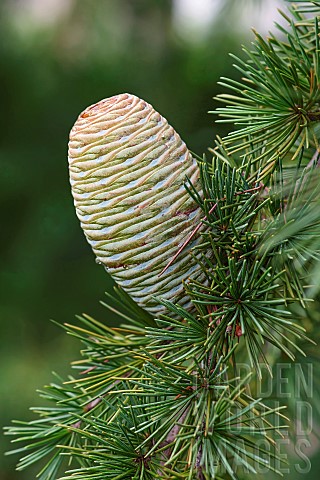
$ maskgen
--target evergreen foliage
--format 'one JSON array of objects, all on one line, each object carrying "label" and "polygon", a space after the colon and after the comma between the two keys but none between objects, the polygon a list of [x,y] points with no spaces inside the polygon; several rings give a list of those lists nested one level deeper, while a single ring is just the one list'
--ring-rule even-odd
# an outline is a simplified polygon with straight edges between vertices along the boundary
[{"label": "evergreen foliage", "polygon": [[[289,361],[318,358],[314,345],[318,339],[317,318],[313,318],[308,305],[316,300],[320,252],[319,138],[320,99],[319,80],[319,2],[297,2],[284,17],[288,23],[288,29],[278,25],[278,32],[265,40],[257,33],[251,48],[244,48],[246,59],[235,59],[244,80],[222,79],[221,84],[230,91],[217,97],[226,105],[217,109],[221,121],[231,122],[235,129],[223,139],[217,138],[211,159],[199,158],[203,196],[187,180],[186,188],[203,212],[203,219],[186,242],[198,234],[202,240],[192,251],[203,271],[206,279],[202,284],[190,278],[185,281],[185,287],[194,307],[191,312],[160,298],[158,302],[166,306],[169,313],[158,319],[152,318],[118,288],[106,306],[120,315],[123,323],[117,328],[111,328],[87,316],[79,317],[78,325],[66,325],[65,330],[83,343],[82,359],[73,364],[78,374],[64,381],[59,379],[39,393],[50,406],[33,409],[39,418],[30,422],[17,422],[7,430],[22,445],[12,452],[22,455],[17,468],[22,470],[38,460],[42,464],[39,480],[74,479],[238,479],[257,474],[262,467],[281,474],[281,457],[277,443],[287,432],[294,420],[290,403],[287,411],[249,393],[266,375],[270,375],[275,364],[285,357]],[[251,373],[242,376],[239,367],[244,362],[249,362]],[[316,385],[315,401],[320,395]]]}]

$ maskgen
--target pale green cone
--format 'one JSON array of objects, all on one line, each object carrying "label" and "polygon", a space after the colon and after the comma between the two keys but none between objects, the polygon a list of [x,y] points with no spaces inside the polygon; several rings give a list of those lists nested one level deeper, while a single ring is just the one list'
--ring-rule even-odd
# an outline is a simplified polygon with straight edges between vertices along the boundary
[{"label": "pale green cone", "polygon": [[157,316],[165,310],[152,299],[153,295],[170,300],[188,308],[190,302],[183,291],[182,280],[196,276],[201,272],[189,252],[192,245],[183,250],[173,264],[159,277],[160,273],[177,251],[180,246],[200,221],[201,211],[183,187],[187,176],[200,191],[198,166],[180,137],[164,118],[146,102],[131,94],[121,94],[103,100],[87,108],[78,118],[70,133],[69,152],[70,178],[76,211],[87,239],[96,255],[98,263],[102,263],[117,283],[142,307]]}]

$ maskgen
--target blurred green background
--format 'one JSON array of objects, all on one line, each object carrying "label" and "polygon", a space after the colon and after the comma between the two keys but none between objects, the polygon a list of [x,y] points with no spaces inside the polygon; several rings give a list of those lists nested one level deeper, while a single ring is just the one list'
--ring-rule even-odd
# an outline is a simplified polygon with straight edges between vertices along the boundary
[{"label": "blurred green background", "polygon": [[[213,98],[222,89],[216,84],[220,76],[237,76],[227,52],[240,53],[241,44],[251,40],[250,28],[255,18],[265,24],[267,17],[262,2],[246,1],[193,1],[176,0],[0,0],[0,94],[1,98],[0,155],[1,246],[0,289],[1,340],[0,355],[0,426],[9,425],[12,418],[28,419],[31,415],[27,408],[39,404],[36,390],[52,380],[52,369],[64,376],[70,372],[69,362],[79,356],[80,345],[50,321],[72,322],[75,314],[85,312],[104,321],[115,321],[99,303],[112,282],[103,269],[95,264],[94,257],[85,240],[75,215],[68,181],[67,152],[68,133],[78,114],[87,106],[103,98],[122,92],[130,92],[142,97],[163,114],[181,135],[191,150],[200,155],[213,145],[215,133],[225,134],[221,126],[214,126],[214,117],[206,113],[217,106]],[[0,436],[0,480],[34,479],[34,470],[16,474],[14,467],[17,457],[3,457],[3,452],[9,449],[9,437]],[[274,3],[267,2],[269,16],[277,16]]]}]

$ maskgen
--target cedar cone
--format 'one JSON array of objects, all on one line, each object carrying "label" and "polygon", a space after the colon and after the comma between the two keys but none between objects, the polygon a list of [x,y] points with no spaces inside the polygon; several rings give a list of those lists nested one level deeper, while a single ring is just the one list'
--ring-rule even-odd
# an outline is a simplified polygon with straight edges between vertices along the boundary
[{"label": "cedar cone", "polygon": [[114,279],[140,306],[156,316],[164,312],[165,308],[157,303],[153,296],[162,297],[190,309],[190,301],[184,291],[182,282],[192,275],[198,277],[200,268],[189,253],[195,242],[187,246],[169,268],[159,277],[161,272],[200,220],[202,211],[186,191],[184,184],[188,176],[199,192],[199,170],[196,162],[180,137],[162,116],[148,103],[131,94],[120,94],[100,101],[81,112],[70,133],[69,152],[70,179],[76,212],[87,239],[97,258],[97,262],[102,264]]}]

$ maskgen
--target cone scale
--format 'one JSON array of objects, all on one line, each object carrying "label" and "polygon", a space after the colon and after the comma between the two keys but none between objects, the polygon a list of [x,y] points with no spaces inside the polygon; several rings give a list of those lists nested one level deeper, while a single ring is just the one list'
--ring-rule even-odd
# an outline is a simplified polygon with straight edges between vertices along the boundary
[{"label": "cone scale", "polygon": [[198,166],[180,137],[162,116],[148,103],[131,94],[120,94],[101,101],[89,107],[80,114],[71,131],[68,151],[71,187],[77,214],[86,237],[96,256],[97,262],[102,264],[114,279],[140,306],[156,317],[165,310],[153,297],[162,297],[188,308],[189,301],[184,292],[182,281],[199,273],[199,267],[190,255],[191,244],[182,252],[171,266],[160,276],[161,272],[200,220],[202,212],[183,186],[187,176],[199,190],[199,173]]}]

